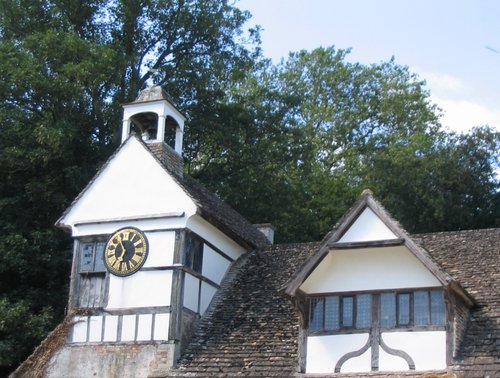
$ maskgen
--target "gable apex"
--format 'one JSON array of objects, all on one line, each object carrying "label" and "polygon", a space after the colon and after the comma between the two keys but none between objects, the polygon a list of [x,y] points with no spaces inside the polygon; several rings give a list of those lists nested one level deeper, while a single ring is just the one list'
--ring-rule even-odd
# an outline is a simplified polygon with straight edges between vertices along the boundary
[{"label": "gable apex", "polygon": [[[460,293],[462,297],[467,296],[457,283],[453,282],[452,278],[434,262],[426,251],[416,243],[412,239],[406,231],[389,213],[373,195],[370,190],[364,190],[360,197],[349,211],[344,215],[330,232],[326,235],[316,253],[312,255],[309,259],[282,290],[286,294],[293,297],[300,292],[300,287],[319,265],[330,251],[351,248],[374,248],[401,245],[405,246],[431,273],[443,286],[450,286]],[[378,239],[373,233],[363,233],[363,226],[370,226],[370,221],[375,223],[374,229],[383,231]]]},{"label": "gable apex", "polygon": [[131,135],[108,159],[57,222],[55,226],[71,229],[74,233],[76,225],[89,224],[98,224],[121,221],[128,221],[132,219],[163,218],[178,217],[180,213],[188,216],[196,212],[196,204],[185,192],[175,179],[175,172],[165,168],[154,155],[137,136]]}]

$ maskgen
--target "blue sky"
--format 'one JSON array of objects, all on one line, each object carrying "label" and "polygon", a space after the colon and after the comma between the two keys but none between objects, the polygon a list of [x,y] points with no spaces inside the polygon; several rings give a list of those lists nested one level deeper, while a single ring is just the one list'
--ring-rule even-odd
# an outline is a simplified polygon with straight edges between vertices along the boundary
[{"label": "blue sky", "polygon": [[248,10],[254,15],[247,26],[261,25],[263,29],[261,36],[264,55],[277,63],[291,51],[310,50],[320,46],[335,46],[342,49],[352,48],[349,60],[368,64],[389,60],[393,55],[398,64],[409,66],[410,70],[426,80],[432,101],[443,109],[444,114],[441,120],[444,126],[457,131],[468,131],[471,127],[487,124],[500,130],[500,1],[496,0],[249,0],[240,0],[237,4],[239,8]]}]

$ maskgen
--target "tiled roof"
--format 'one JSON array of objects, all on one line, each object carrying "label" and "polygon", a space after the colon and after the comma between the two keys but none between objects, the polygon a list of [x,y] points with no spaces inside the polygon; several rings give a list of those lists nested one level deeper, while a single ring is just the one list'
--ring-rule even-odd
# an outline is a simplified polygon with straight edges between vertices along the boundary
[{"label": "tiled roof", "polygon": [[318,243],[283,245],[272,246],[246,255],[238,262],[240,266],[230,272],[235,276],[232,282],[223,285],[216,297],[208,313],[205,314],[191,343],[183,355],[178,371],[179,376],[188,376],[193,374],[197,376],[251,376],[280,377],[292,375],[296,368],[299,331],[298,316],[289,300],[278,291],[288,279],[318,247]]},{"label": "tiled roof", "polygon": [[486,229],[482,230],[474,230],[416,235],[415,240],[420,240],[421,244],[437,262],[447,272],[475,299],[477,306],[472,310],[469,324],[461,348],[457,357],[460,369],[472,376],[491,377],[500,377],[500,253],[500,229]]},{"label": "tiled roof", "polygon": [[[176,371],[169,372],[168,376],[207,376],[222,377],[245,376],[294,376],[298,365],[299,317],[291,302],[280,291],[290,278],[319,247],[319,242],[289,245],[278,245],[255,251],[245,256],[231,272],[232,278],[223,285],[210,309],[204,316],[197,331],[185,352]],[[454,369],[466,376],[498,376],[500,369],[500,277],[499,271],[500,229],[465,231],[414,235],[413,239],[422,245],[439,265],[463,286],[478,304],[471,312],[471,320]]]}]

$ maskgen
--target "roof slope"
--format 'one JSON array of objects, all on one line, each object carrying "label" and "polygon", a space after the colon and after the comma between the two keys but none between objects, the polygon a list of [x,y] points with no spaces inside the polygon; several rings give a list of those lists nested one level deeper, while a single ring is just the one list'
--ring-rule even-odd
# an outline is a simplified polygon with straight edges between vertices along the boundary
[{"label": "roof slope", "polygon": [[[168,376],[215,376],[219,377],[238,376],[294,376],[298,363],[299,318],[289,299],[279,292],[282,287],[320,247],[319,243],[300,244],[272,246],[246,255],[231,273],[234,277],[223,285],[205,316],[181,360],[177,372],[169,372]],[[489,229],[416,235],[412,236],[429,254],[437,264],[455,279],[476,299],[478,306],[472,310],[470,324],[459,355],[459,371],[465,372],[465,376],[495,376],[500,370],[499,352],[500,348],[500,274],[498,270],[500,247],[500,229]]]},{"label": "roof slope", "polygon": [[474,230],[415,235],[415,239],[423,246],[441,267],[445,270],[475,299],[477,306],[472,310],[470,322],[458,358],[462,370],[479,374],[482,368],[485,376],[500,376],[500,233],[500,229],[485,229],[483,230]]},{"label": "roof slope", "polygon": [[236,276],[229,285],[224,284],[209,310],[202,319],[200,325],[182,358],[177,375],[220,376],[289,376],[295,373],[298,347],[298,317],[290,301],[278,291],[290,277],[318,247],[318,243],[304,244],[272,246],[264,250],[252,252],[243,257],[239,271],[233,272]]}]

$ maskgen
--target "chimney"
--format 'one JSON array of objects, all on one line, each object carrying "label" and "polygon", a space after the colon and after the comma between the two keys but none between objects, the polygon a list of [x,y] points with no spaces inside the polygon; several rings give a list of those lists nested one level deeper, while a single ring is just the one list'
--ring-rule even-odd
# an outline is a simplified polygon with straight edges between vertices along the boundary
[{"label": "chimney", "polygon": [[269,223],[266,223],[262,224],[255,224],[254,226],[261,232],[262,232],[271,243],[272,244],[274,244],[274,237],[275,229],[273,225]]}]

